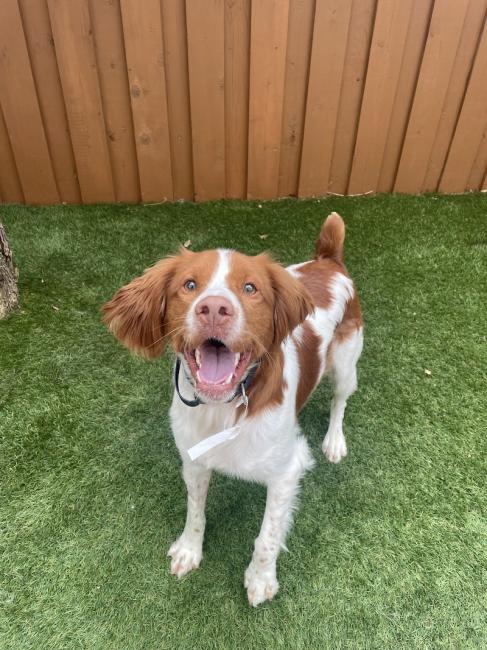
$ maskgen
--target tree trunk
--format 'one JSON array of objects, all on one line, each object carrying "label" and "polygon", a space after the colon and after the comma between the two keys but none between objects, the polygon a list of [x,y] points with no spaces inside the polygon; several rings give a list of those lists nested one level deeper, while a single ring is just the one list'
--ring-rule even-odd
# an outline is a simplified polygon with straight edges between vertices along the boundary
[{"label": "tree trunk", "polygon": [[0,319],[5,318],[10,312],[19,307],[19,297],[17,283],[18,275],[18,271],[14,265],[6,234],[2,224],[0,221]]}]

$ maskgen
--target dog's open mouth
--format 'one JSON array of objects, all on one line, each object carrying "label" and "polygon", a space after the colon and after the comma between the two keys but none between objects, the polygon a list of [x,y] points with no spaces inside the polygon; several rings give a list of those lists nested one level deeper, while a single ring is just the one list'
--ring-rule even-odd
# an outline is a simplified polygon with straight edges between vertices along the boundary
[{"label": "dog's open mouth", "polygon": [[197,391],[217,400],[234,391],[243,378],[250,361],[251,355],[250,351],[242,352],[234,352],[220,340],[211,338],[206,340],[197,348],[184,350],[184,355],[194,380]]}]

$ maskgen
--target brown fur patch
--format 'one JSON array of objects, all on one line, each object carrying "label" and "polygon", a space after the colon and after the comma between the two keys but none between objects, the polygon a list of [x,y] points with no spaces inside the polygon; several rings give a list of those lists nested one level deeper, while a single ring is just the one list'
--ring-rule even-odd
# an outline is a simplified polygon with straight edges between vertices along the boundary
[{"label": "brown fur patch", "polygon": [[[282,404],[284,397],[284,391],[287,386],[283,378],[284,357],[281,348],[276,346],[275,350],[269,352],[269,355],[264,356],[257,371],[253,381],[249,389],[248,394],[249,399],[248,412],[249,416],[254,416],[265,409],[274,407]],[[238,410],[238,418],[242,415],[245,407],[241,406]]]},{"label": "brown fur patch", "polygon": [[[312,299],[303,284],[294,278],[281,266],[265,255],[251,257],[238,253],[233,253],[228,281],[230,289],[240,298],[245,317],[245,331],[240,344],[243,349],[252,349],[253,359],[261,358],[260,366],[249,390],[249,414],[253,415],[267,408],[279,405],[283,401],[285,385],[283,378],[284,359],[280,344],[306,317],[313,309]],[[247,282],[253,283],[258,291],[254,294],[246,294],[242,289]],[[244,411],[240,408],[239,416]]]},{"label": "brown fur patch", "polygon": [[333,276],[339,272],[349,277],[344,265],[330,259],[317,259],[307,263],[297,269],[298,278],[307,289],[313,300],[315,306],[325,309],[329,307],[332,300],[332,295],[329,288]]},{"label": "brown fur patch", "polygon": [[179,262],[178,257],[163,260],[146,270],[142,276],[136,278],[116,292],[112,299],[103,306],[104,317],[103,321],[117,338],[127,347],[134,352],[149,359],[159,356],[165,348],[165,331],[164,324],[166,307],[167,303],[166,298],[167,287],[171,276]]},{"label": "brown fur patch", "polygon": [[316,386],[320,378],[321,361],[319,349],[322,339],[313,330],[311,326],[307,321],[302,324],[302,335],[300,340],[294,339],[297,348],[300,374],[296,398],[296,412],[299,413]]},{"label": "brown fur patch", "polygon": [[[167,299],[167,330],[174,348],[178,352],[182,352],[186,346],[195,347],[200,344],[201,340],[190,340],[190,335],[186,327],[186,316],[191,305],[206,288],[217,267],[219,259],[217,250],[213,250],[195,253],[182,249],[181,254],[181,263],[175,271],[168,286]],[[188,291],[184,285],[190,279],[196,281],[196,290]]]},{"label": "brown fur patch", "polygon": [[[204,289],[214,271],[218,256],[217,251],[208,251],[196,254],[182,248],[178,255],[160,261],[116,292],[112,299],[103,306],[104,322],[118,339],[132,351],[148,359],[156,358],[163,352],[170,336],[174,345],[184,340],[183,325],[187,309],[196,296]],[[197,291],[189,292],[183,287],[187,279],[194,279],[197,283]]]},{"label": "brown fur patch", "polygon": [[347,302],[347,303],[343,319],[336,329],[334,335],[332,342],[341,343],[363,326],[363,323],[360,304],[358,296],[355,291],[353,298]]},{"label": "brown fur patch", "polygon": [[[266,255],[251,257],[233,251],[231,258],[230,270],[227,280],[229,287],[241,301],[245,319],[245,327],[239,347],[243,349],[252,349],[258,358],[272,349],[274,345],[279,345],[286,336],[314,310],[313,301],[303,284],[293,277],[281,266]],[[254,284],[257,290],[255,294],[245,294],[244,287],[247,282]]]},{"label": "brown fur patch", "polygon": [[[325,309],[329,308],[332,299],[332,295],[329,288],[334,275],[339,272],[346,276],[350,277],[344,264],[333,259],[327,258],[310,261],[297,269],[298,278],[307,288],[314,301],[316,306]],[[327,351],[326,371],[328,372],[331,366],[331,353],[334,346],[341,343],[363,326],[359,299],[355,289],[352,299],[347,302],[343,318],[337,327]]]},{"label": "brown fur patch", "polygon": [[343,248],[345,237],[345,225],[342,218],[336,212],[332,212],[326,219],[321,229],[315,248],[317,258],[331,258],[341,263],[343,259]]}]

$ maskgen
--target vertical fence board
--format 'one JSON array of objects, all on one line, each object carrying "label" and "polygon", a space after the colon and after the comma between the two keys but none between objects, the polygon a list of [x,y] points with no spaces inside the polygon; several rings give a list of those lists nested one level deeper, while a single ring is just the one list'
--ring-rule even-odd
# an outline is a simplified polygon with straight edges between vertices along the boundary
[{"label": "vertical fence board", "polygon": [[342,194],[346,193],[350,173],[364,87],[369,52],[373,27],[376,0],[353,0],[343,74],[343,78],[330,171],[328,190],[334,193]]},{"label": "vertical fence board", "polygon": [[195,197],[199,201],[225,197],[225,123],[224,106],[225,102],[224,91],[224,4],[222,0],[187,0],[186,4],[191,114],[193,141],[193,153]]},{"label": "vertical fence board", "polygon": [[54,203],[59,201],[59,197],[41,116],[26,43],[19,7],[16,0],[3,0],[0,4],[0,99],[25,200],[34,203]]},{"label": "vertical fence board", "polygon": [[169,124],[169,130],[174,198],[190,200],[194,198],[192,147],[189,90],[189,79],[186,28],[186,21],[185,0],[161,0],[161,6],[163,21],[164,51]]},{"label": "vertical fence board", "polygon": [[122,17],[128,70],[141,194],[143,202],[156,202],[173,198],[172,176],[164,63],[160,0],[145,0],[144,4],[135,0],[121,0]]},{"label": "vertical fence board", "polygon": [[328,0],[317,3],[316,8],[306,108],[305,123],[299,184],[299,196],[324,195],[328,189],[330,170],[341,88],[347,38],[351,12],[351,0]]},{"label": "vertical fence board", "polygon": [[278,195],[282,196],[297,195],[298,191],[299,175],[304,128],[308,82],[308,74],[310,61],[315,11],[315,0],[291,0],[289,11],[289,25],[287,49],[283,108]]},{"label": "vertical fence board", "polygon": [[51,156],[52,164],[61,200],[68,203],[79,203],[81,199],[69,129],[60,80],[46,0],[20,0],[20,6],[26,39],[43,122]]},{"label": "vertical fence board", "polygon": [[72,0],[68,3],[61,0],[48,0],[48,6],[70,130],[82,198],[84,203],[109,202],[115,199],[113,187],[110,159],[107,145],[101,97],[96,69],[96,63],[89,11],[86,0]]},{"label": "vertical fence board", "polygon": [[441,192],[461,192],[465,190],[474,163],[479,150],[483,135],[487,127],[487,102],[485,96],[487,73],[487,24],[484,24],[483,34],[477,52],[463,104],[439,187]]},{"label": "vertical fence board", "polygon": [[419,192],[422,187],[440,119],[441,113],[453,67],[468,7],[468,0],[445,0],[436,3],[434,7],[424,55],[411,114],[405,138],[400,162],[394,189],[399,192]]},{"label": "vertical fence board", "polygon": [[458,118],[478,43],[487,6],[487,0],[470,0],[469,6],[448,87],[434,143],[431,151],[426,173],[421,190],[426,191],[435,191],[437,188]]},{"label": "vertical fence board", "polygon": [[432,3],[427,0],[415,0],[410,22],[408,34],[405,44],[402,65],[396,95],[392,109],[388,132],[377,189],[380,192],[391,192],[393,189],[401,155],[406,130],[414,97],[432,9]]},{"label": "vertical fence board", "polygon": [[24,199],[10,143],[6,126],[4,120],[2,110],[0,106],[0,193],[4,202],[23,203]]},{"label": "vertical fence board", "polygon": [[281,133],[288,23],[289,0],[252,0],[249,115],[248,183],[247,192],[248,198],[272,198],[278,195]]},{"label": "vertical fence board", "polygon": [[482,139],[467,182],[465,189],[476,191],[481,189],[483,177],[487,169],[487,130],[482,134]]},{"label": "vertical fence board", "polygon": [[247,183],[248,106],[249,100],[250,42],[250,0],[225,0],[225,140],[226,150],[225,154],[226,170],[226,197],[231,198],[245,198]]},{"label": "vertical fence board", "polygon": [[352,195],[377,190],[392,111],[402,64],[404,45],[406,41],[413,4],[412,0],[379,0],[377,8],[360,118],[348,190]]},{"label": "vertical fence board", "polygon": [[108,143],[111,162],[116,201],[135,202],[140,200],[137,163],[128,85],[120,7],[119,0],[90,0],[90,12],[95,42],[95,49]]},{"label": "vertical fence board", "polygon": [[262,198],[374,192],[464,191],[485,188],[487,160],[487,0],[142,0],[1,0],[0,13],[0,200],[36,203],[137,201],[154,202],[176,199]]}]

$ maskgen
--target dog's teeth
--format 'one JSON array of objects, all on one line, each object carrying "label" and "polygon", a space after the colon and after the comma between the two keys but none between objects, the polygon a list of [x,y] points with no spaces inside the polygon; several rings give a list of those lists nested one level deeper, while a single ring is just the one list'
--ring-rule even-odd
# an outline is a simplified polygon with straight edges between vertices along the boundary
[{"label": "dog's teeth", "polygon": [[201,354],[198,348],[196,348],[195,353],[195,358],[198,369],[201,365]]},{"label": "dog's teeth", "polygon": [[196,373],[196,377],[198,382],[202,382],[201,381],[199,370]]},{"label": "dog's teeth", "polygon": [[233,376],[231,373],[227,378],[224,383],[226,384],[230,384],[232,380]]},{"label": "dog's teeth", "polygon": [[235,368],[238,364],[240,359],[240,353],[236,353],[235,355],[234,362]]}]

